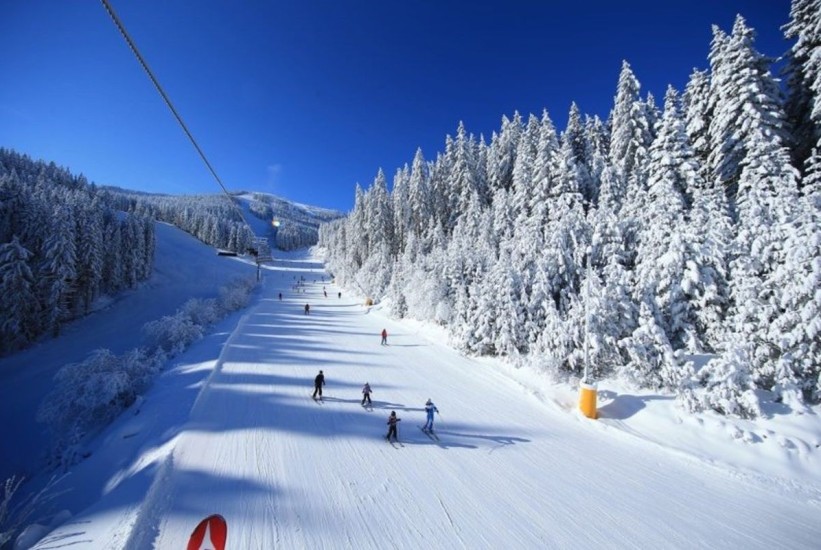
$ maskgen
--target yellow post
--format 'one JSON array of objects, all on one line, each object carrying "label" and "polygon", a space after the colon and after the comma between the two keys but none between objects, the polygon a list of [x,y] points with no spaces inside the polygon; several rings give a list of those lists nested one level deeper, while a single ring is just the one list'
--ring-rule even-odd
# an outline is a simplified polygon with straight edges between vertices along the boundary
[{"label": "yellow post", "polygon": [[596,404],[597,396],[597,385],[594,383],[587,383],[583,381],[580,385],[580,399],[579,406],[581,411],[587,418],[594,419],[598,417]]}]

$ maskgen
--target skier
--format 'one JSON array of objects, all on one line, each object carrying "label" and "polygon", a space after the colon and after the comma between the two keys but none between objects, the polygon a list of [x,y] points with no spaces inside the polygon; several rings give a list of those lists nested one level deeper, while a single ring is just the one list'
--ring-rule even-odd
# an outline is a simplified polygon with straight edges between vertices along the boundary
[{"label": "skier", "polygon": [[390,441],[390,436],[393,435],[395,441],[398,441],[397,424],[401,419],[396,416],[396,412],[392,411],[387,422],[389,426],[388,434],[386,436],[386,440]]},{"label": "skier", "polygon": [[324,297],[328,298],[327,297],[327,291],[324,291],[323,289]]},{"label": "skier", "polygon": [[341,298],[341,292],[338,292],[338,298],[342,299]]},{"label": "skier", "polygon": [[362,392],[363,396],[361,404],[363,407],[365,404],[366,399],[368,403],[367,404],[372,405],[370,394],[372,393],[371,386],[370,388],[369,383],[366,382],[364,386],[363,387]]},{"label": "skier", "polygon": [[315,388],[313,394],[313,399],[317,400],[317,393],[319,396],[319,400],[323,399],[322,398],[322,388],[325,384],[325,380],[324,375],[321,369],[318,374],[315,378],[314,383]]},{"label": "skier", "polygon": [[282,293],[280,292],[278,296],[279,296],[279,299],[281,302],[282,298]]},{"label": "skier", "polygon": [[309,304],[306,303],[304,307],[305,316],[306,315],[308,315],[310,310],[310,308]]},{"label": "skier", "polygon": [[381,333],[382,340],[381,341],[381,345],[387,345],[387,333],[386,329],[383,328],[383,330]]},{"label": "skier", "polygon": [[423,428],[422,427],[423,431],[433,431],[434,413],[439,413],[438,408],[434,404],[431,399],[428,399],[425,405],[425,409],[427,417],[426,422]]}]

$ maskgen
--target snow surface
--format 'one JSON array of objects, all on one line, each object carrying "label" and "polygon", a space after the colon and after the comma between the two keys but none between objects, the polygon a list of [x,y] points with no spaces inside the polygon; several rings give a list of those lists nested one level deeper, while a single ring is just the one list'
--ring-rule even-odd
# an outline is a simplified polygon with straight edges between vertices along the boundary
[{"label": "snow surface", "polygon": [[[451,349],[440,327],[390,319],[382,306],[364,307],[363,299],[333,285],[314,256],[278,253],[253,306],[220,322],[209,335],[175,358],[145,397],[103,432],[88,448],[89,457],[58,482],[54,512],[69,510],[73,516],[43,530],[47,517],[29,532],[50,530],[34,548],[182,549],[198,521],[215,512],[227,518],[229,549],[318,548],[660,548],[819,548],[821,537],[821,425],[817,407],[800,414],[776,403],[766,407],[767,417],[748,422],[711,415],[688,416],[677,409],[671,397],[619,387],[616,383],[599,383],[599,420],[588,420],[577,411],[578,390],[530,370],[515,369],[497,360],[468,358]],[[129,348],[126,332],[107,333],[103,311],[56,342],[97,334],[102,341],[92,347]],[[420,431],[425,399],[432,398],[442,413],[436,418],[437,442]],[[401,447],[385,442],[387,416],[393,409],[398,413]],[[311,399],[313,377],[321,368],[326,376],[325,401],[320,405]],[[373,387],[373,411],[362,409],[360,389],[366,381]],[[148,284],[134,294],[145,304],[155,288]],[[292,290],[296,278],[305,276],[306,292]],[[43,345],[28,352],[27,363],[36,363]],[[381,329],[388,328],[388,346],[380,346]],[[45,473],[30,484],[34,489],[46,479]],[[304,303],[311,303],[311,315],[303,314]]]}]

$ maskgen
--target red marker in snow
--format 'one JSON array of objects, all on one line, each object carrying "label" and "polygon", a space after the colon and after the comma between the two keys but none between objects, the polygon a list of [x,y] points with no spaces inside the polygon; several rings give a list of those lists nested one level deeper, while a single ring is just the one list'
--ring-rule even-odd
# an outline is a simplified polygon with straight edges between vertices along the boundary
[{"label": "red marker in snow", "polygon": [[187,546],[187,550],[225,550],[225,546],[227,538],[227,524],[224,518],[218,514],[214,514],[204,519],[200,522],[192,533]]}]

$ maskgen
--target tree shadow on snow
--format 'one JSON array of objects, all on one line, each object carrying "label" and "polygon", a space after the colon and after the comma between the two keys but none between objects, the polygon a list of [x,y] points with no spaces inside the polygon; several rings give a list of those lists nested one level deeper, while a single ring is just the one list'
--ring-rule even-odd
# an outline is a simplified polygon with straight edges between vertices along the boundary
[{"label": "tree shadow on snow", "polygon": [[610,399],[611,401],[605,405],[598,407],[598,414],[600,418],[607,418],[623,420],[631,417],[646,407],[646,402],[658,400],[666,401],[674,399],[674,396],[652,395],[643,395],[643,396],[623,394],[619,394],[609,391],[600,391],[597,396],[604,399]]},{"label": "tree shadow on snow", "polygon": [[375,399],[373,401],[373,407],[375,408],[386,409],[409,412],[424,412],[424,407],[408,407],[403,404],[399,403],[393,403],[385,401],[379,401]]}]

